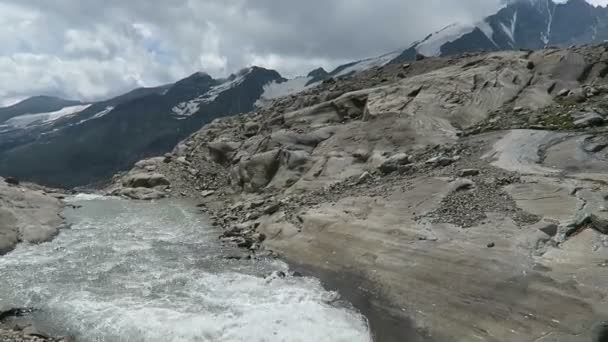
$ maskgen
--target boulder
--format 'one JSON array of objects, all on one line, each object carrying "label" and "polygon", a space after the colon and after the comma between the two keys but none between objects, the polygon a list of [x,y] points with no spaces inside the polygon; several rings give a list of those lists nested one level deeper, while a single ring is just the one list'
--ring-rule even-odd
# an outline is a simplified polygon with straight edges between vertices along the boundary
[{"label": "boulder", "polygon": [[246,137],[250,137],[255,136],[258,132],[260,128],[260,125],[256,122],[247,122],[244,126],[244,134]]},{"label": "boulder", "polygon": [[166,186],[170,185],[170,181],[162,174],[158,173],[136,173],[134,174],[130,174],[125,177],[122,182],[123,186],[130,188],[153,188],[157,186]]},{"label": "boulder", "polygon": [[278,149],[254,155],[241,160],[232,170],[231,175],[231,184],[247,192],[258,192],[268,185],[276,173],[280,165],[281,150]]},{"label": "boulder", "polygon": [[125,197],[132,199],[139,200],[155,200],[164,198],[166,195],[165,193],[154,189],[142,187],[132,188],[128,187],[120,190],[118,194]]},{"label": "boulder", "polygon": [[404,153],[398,153],[388,158],[379,166],[379,170],[384,173],[390,173],[399,170],[400,167],[407,165],[411,163],[410,158],[411,157]]},{"label": "boulder", "polygon": [[212,190],[205,190],[207,191],[203,191],[201,194],[202,197],[209,197],[215,194],[216,191]]},{"label": "boulder", "polygon": [[480,171],[477,169],[462,169],[464,170],[460,170],[458,174],[460,178],[461,177],[470,177],[479,175]]},{"label": "boulder", "polygon": [[579,128],[583,128],[588,127],[602,125],[604,122],[604,118],[600,114],[593,112],[574,112],[570,114],[574,121],[574,125]]},{"label": "boulder", "polygon": [[9,185],[0,182],[0,255],[8,252],[14,248],[19,241],[37,244],[51,240],[58,232],[63,225],[63,220],[60,215],[63,208],[62,202],[56,198],[39,191],[21,186]]},{"label": "boulder", "polygon": [[426,161],[426,164],[433,164],[433,165],[445,167],[450,165],[456,161],[456,158],[452,158],[444,156],[439,156],[430,159]]},{"label": "boulder", "polygon": [[5,180],[6,183],[12,185],[19,185],[20,183],[20,182],[17,178],[13,177],[6,177]]},{"label": "boulder", "polygon": [[210,160],[219,164],[225,164],[229,163],[232,159],[234,155],[240,144],[239,143],[231,142],[219,141],[221,142],[213,142],[208,144],[207,147],[208,155]]}]

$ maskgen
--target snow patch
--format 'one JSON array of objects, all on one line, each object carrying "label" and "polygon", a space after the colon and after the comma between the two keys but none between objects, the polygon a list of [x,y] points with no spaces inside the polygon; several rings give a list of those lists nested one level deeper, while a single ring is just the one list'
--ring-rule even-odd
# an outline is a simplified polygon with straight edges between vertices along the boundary
[{"label": "snow patch", "polygon": [[519,12],[515,11],[509,27],[508,26],[501,22],[500,24],[503,31],[510,39],[512,46],[515,42],[515,32],[517,21],[518,13]]},{"label": "snow patch", "polygon": [[421,54],[428,57],[433,57],[440,56],[441,52],[441,47],[445,44],[454,41],[471,32],[477,27],[477,26],[457,23],[448,26],[434,33],[429,37],[417,45],[416,50]]},{"label": "snow patch", "polygon": [[82,105],[66,107],[54,112],[43,113],[33,114],[26,114],[15,117],[10,119],[5,122],[5,124],[14,128],[25,128],[29,126],[34,125],[47,124],[57,120],[64,117],[72,116],[89,108],[92,105]]},{"label": "snow patch", "polygon": [[494,33],[493,29],[487,21],[483,20],[484,21],[481,21],[476,25],[492,43],[494,46],[498,47],[493,38]]},{"label": "snow patch", "polygon": [[307,84],[314,78],[310,77],[296,77],[296,78],[279,83],[274,81],[264,86],[264,91],[260,98],[255,105],[258,107],[263,107],[273,100],[279,98],[299,93],[307,89],[317,86],[321,82],[316,82],[311,84]]},{"label": "snow patch", "polygon": [[222,83],[209,89],[206,93],[199,96],[189,101],[180,103],[172,108],[172,112],[180,119],[183,119],[196,113],[200,108],[201,104],[208,104],[212,102],[221,94],[243,83],[248,75],[252,72],[253,68],[248,68],[233,76],[227,79]]},{"label": "snow patch", "polygon": [[84,119],[78,122],[77,125],[84,123],[84,122],[100,118],[106,115],[111,112],[114,108],[115,107],[109,106],[107,108],[102,111],[97,113],[93,116],[87,119]]},{"label": "snow patch", "polygon": [[394,59],[398,57],[401,53],[401,51],[396,51],[374,58],[362,60],[342,70],[334,76],[338,77],[347,75],[352,73],[356,73],[370,69],[375,67],[379,67],[383,66],[387,64]]},{"label": "snow patch", "polygon": [[541,39],[545,45],[546,47],[549,43],[552,29],[554,14],[556,7],[555,5],[552,11],[550,8],[550,2],[547,0],[545,3],[548,17],[548,21],[547,28],[545,33],[541,33]]}]

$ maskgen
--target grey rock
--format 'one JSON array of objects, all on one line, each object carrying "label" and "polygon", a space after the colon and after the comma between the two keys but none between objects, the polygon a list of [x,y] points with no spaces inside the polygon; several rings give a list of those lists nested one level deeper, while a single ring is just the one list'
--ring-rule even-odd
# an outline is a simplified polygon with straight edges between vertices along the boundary
[{"label": "grey rock", "polygon": [[470,177],[479,175],[480,171],[477,169],[462,169],[464,170],[460,170],[458,174],[460,178],[461,177]]},{"label": "grey rock", "polygon": [[20,183],[20,182],[17,178],[13,177],[7,177],[6,176],[5,181],[8,184],[15,185],[19,185]]},{"label": "grey rock", "polygon": [[64,207],[62,202],[56,198],[41,191],[21,186],[9,185],[0,181],[0,255],[8,252],[14,248],[18,242],[22,241],[36,244],[51,240],[58,232],[64,223],[60,215]]},{"label": "grey rock", "polygon": [[410,156],[404,153],[398,153],[386,159],[379,167],[379,170],[384,173],[390,173],[399,170],[400,167],[406,165],[411,164]]},{"label": "grey rock", "polygon": [[357,183],[358,184],[362,184],[368,181],[368,180],[373,178],[374,177],[370,173],[366,171],[358,178]]},{"label": "grey rock", "polygon": [[141,187],[132,188],[128,186],[127,188],[123,188],[119,190],[118,194],[131,199],[148,201],[149,200],[156,200],[161,199],[166,197],[166,193],[158,190],[149,188]]},{"label": "grey rock", "polygon": [[158,186],[167,185],[171,184],[165,175],[158,173],[135,173],[131,174],[124,178],[122,182],[123,186],[131,188],[152,188]]},{"label": "grey rock", "polygon": [[205,190],[207,191],[203,191],[201,194],[202,197],[209,197],[215,194],[217,192],[213,190]]},{"label": "grey rock", "polygon": [[455,162],[457,160],[454,158],[452,158],[444,156],[439,156],[430,159],[426,161],[426,164],[432,164],[434,165],[443,167],[448,166]]},{"label": "grey rock", "polygon": [[600,125],[604,123],[604,118],[600,114],[593,112],[574,112],[570,114],[574,121],[574,125],[579,128],[583,128],[588,127]]}]

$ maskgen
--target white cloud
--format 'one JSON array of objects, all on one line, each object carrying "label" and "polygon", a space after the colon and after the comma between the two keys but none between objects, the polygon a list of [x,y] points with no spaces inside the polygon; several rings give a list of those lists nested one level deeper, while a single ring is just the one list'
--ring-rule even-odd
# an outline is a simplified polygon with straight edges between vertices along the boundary
[{"label": "white cloud", "polygon": [[216,77],[226,75],[248,65],[258,65],[275,69],[287,76],[303,74],[319,66],[330,68],[344,62],[377,55],[402,47],[451,22],[471,22],[493,11],[501,0],[307,0],[173,0],[169,2],[158,0],[107,0],[103,1],[81,0],[0,0],[0,47],[0,102],[41,94],[84,100],[97,99],[118,94],[138,86],[152,86],[175,81],[196,71],[204,71]]}]

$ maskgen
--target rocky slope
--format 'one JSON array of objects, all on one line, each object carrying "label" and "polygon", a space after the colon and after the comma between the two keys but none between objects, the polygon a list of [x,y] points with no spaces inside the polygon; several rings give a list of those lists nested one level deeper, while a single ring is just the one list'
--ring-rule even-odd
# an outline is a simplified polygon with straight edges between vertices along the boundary
[{"label": "rocky slope", "polygon": [[52,239],[63,225],[61,214],[63,203],[57,198],[62,196],[33,185],[19,185],[15,179],[11,178],[5,179],[0,177],[0,256],[10,251],[20,242],[24,242],[36,244]]},{"label": "rocky slope", "polygon": [[383,312],[382,319],[369,318],[378,341],[591,341],[603,341],[608,314],[607,265],[608,256],[607,147],[608,84],[606,80],[608,46],[463,55],[459,57],[425,59],[411,64],[383,66],[342,81],[330,80],[299,95],[279,99],[265,109],[232,118],[217,120],[190,136],[165,156],[141,161],[129,173],[116,176],[111,192],[133,198],[152,199],[167,196],[197,197],[214,224],[224,227],[223,241],[249,251],[239,257],[261,257],[278,254],[299,267],[334,280],[348,274],[350,295],[366,299],[363,311]]}]

